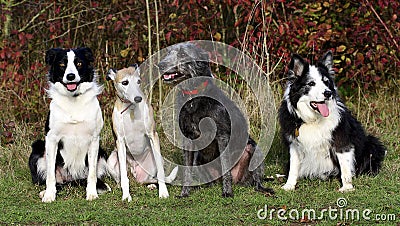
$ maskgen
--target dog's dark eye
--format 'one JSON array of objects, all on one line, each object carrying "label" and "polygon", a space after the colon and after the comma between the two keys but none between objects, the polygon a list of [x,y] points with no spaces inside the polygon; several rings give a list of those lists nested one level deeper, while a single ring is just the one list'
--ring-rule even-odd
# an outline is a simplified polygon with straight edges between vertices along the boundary
[{"label": "dog's dark eye", "polygon": [[313,81],[310,82],[306,85],[311,86],[315,86],[315,82]]},{"label": "dog's dark eye", "polygon": [[141,80],[139,80],[138,79],[137,84],[141,84]]},{"label": "dog's dark eye", "polygon": [[77,62],[76,66],[77,64],[77,67],[81,67],[82,65],[82,63],[81,62]]},{"label": "dog's dark eye", "polygon": [[122,81],[121,84],[125,86],[129,84],[129,81]]}]

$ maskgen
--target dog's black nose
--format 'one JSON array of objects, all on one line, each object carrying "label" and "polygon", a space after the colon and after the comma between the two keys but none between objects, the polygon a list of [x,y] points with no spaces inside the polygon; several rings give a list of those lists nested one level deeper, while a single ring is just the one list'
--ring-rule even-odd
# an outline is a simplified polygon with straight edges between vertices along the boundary
[{"label": "dog's black nose", "polygon": [[332,91],[328,90],[325,90],[324,93],[323,93],[326,98],[330,98],[332,95]]},{"label": "dog's black nose", "polygon": [[69,73],[71,74],[67,74],[66,77],[66,79],[69,81],[71,81],[75,79],[75,74]]},{"label": "dog's black nose", "polygon": [[134,100],[136,103],[140,103],[142,101],[142,97],[138,96],[137,95],[134,99]]}]

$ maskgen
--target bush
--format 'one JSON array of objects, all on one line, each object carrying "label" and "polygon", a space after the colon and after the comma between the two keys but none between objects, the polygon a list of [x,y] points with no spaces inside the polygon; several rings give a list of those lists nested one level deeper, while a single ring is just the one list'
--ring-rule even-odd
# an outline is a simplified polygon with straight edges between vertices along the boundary
[{"label": "bush", "polygon": [[[0,45],[1,94],[0,98],[5,102],[0,109],[27,121],[35,121],[38,117],[42,117],[47,107],[44,90],[46,86],[44,58],[45,49],[56,47],[71,48],[81,46],[91,47],[97,56],[96,65],[101,76],[110,67],[120,68],[136,62],[140,63],[154,51],[178,42],[200,39],[221,41],[232,45],[249,53],[270,75],[270,81],[278,81],[284,77],[285,66],[294,51],[314,60],[328,50],[333,50],[335,54],[335,67],[338,71],[337,82],[345,94],[351,95],[354,87],[362,85],[366,89],[374,90],[375,86],[385,82],[398,79],[398,71],[400,64],[398,52],[400,40],[399,2],[395,0],[385,0],[350,2],[327,0],[323,2],[305,1],[288,1],[282,0],[270,1],[230,0],[150,1],[147,8],[146,1],[74,1],[65,3],[56,1],[24,1],[17,3],[13,1],[2,2],[2,13],[0,20],[2,27],[2,41]],[[101,97],[107,100],[113,96],[106,93]]]}]

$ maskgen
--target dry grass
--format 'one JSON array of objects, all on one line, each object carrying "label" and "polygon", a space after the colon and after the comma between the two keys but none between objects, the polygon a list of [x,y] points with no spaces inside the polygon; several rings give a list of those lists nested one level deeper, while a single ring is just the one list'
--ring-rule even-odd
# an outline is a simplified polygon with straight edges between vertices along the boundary
[{"label": "dry grass", "polygon": [[[357,191],[347,194],[342,194],[335,191],[339,186],[338,181],[303,180],[299,182],[299,188],[294,192],[285,192],[279,189],[283,182],[277,179],[267,185],[272,187],[278,192],[276,198],[266,197],[262,194],[255,192],[250,188],[235,186],[235,198],[227,200],[219,197],[220,187],[218,186],[204,188],[193,192],[192,197],[187,199],[178,199],[174,197],[180,193],[180,187],[169,186],[171,198],[167,200],[158,200],[156,192],[148,190],[132,181],[131,186],[134,201],[128,204],[120,202],[121,194],[120,188],[110,179],[106,179],[114,191],[101,196],[99,200],[87,203],[84,199],[84,188],[67,188],[58,194],[56,203],[43,205],[37,195],[43,187],[31,185],[29,170],[27,165],[31,142],[38,137],[43,137],[42,128],[44,121],[37,123],[27,123],[15,120],[15,126],[12,130],[14,137],[14,143],[0,144],[0,196],[3,213],[0,217],[0,222],[5,224],[14,223],[26,224],[49,223],[126,224],[130,223],[151,224],[161,223],[166,224],[187,224],[191,222],[219,224],[269,224],[276,225],[300,222],[296,220],[282,221],[276,218],[268,221],[258,219],[256,214],[258,209],[263,208],[265,203],[271,208],[279,208],[283,206],[289,209],[296,209],[312,208],[319,209],[331,206],[335,207],[336,199],[344,197],[349,203],[349,208],[371,209],[376,213],[396,214],[398,220],[399,207],[398,183],[400,179],[399,120],[399,108],[400,99],[397,94],[400,90],[397,84],[392,83],[380,87],[375,93],[367,93],[359,92],[361,96],[356,95],[346,98],[346,103],[364,125],[367,131],[379,136],[388,149],[388,155],[381,173],[375,178],[363,176],[353,180]],[[275,173],[282,173],[281,168],[285,158],[278,137],[272,146],[271,150],[267,157],[266,168],[266,175],[275,175]],[[102,134],[101,144],[109,152],[114,148],[109,115],[105,115],[105,124]],[[165,138],[164,134],[160,131],[162,151],[168,158],[179,162],[182,157],[180,151],[173,147]],[[345,221],[324,219],[322,220],[308,221],[308,223],[337,224]],[[14,118],[3,111],[1,119],[2,124],[7,120]],[[280,100],[280,93],[276,91],[276,102]],[[360,224],[367,224],[372,222],[360,220]],[[382,223],[394,223],[392,222],[378,221]]]}]

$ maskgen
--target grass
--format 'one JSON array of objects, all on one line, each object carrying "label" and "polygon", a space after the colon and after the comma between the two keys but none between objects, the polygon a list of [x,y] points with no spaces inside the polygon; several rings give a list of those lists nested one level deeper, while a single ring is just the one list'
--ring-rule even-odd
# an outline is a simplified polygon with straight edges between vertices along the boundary
[{"label": "grass", "polygon": [[[99,199],[89,202],[85,200],[85,187],[67,187],[57,194],[56,202],[48,204],[42,203],[37,194],[45,187],[32,185],[27,161],[30,151],[30,144],[42,131],[42,123],[26,123],[17,121],[13,130],[14,142],[8,144],[1,142],[0,149],[0,224],[103,224],[184,225],[293,225],[300,224],[345,225],[378,223],[384,225],[400,225],[400,197],[399,192],[400,168],[399,129],[400,125],[399,106],[400,100],[398,83],[392,82],[379,88],[376,93],[358,93],[346,99],[347,103],[369,132],[379,136],[388,149],[388,154],[380,174],[375,177],[362,176],[354,179],[355,191],[343,194],[338,192],[339,181],[334,179],[326,181],[302,179],[295,192],[285,192],[279,188],[285,183],[283,179],[275,179],[264,184],[275,189],[277,195],[273,197],[254,191],[251,187],[234,186],[234,198],[222,199],[220,185],[205,187],[195,190],[189,198],[182,199],[176,197],[180,192],[180,187],[169,186],[170,198],[159,200],[157,191],[151,191],[131,180],[132,203],[121,202],[122,193],[119,187],[109,178],[105,179],[112,188],[112,192],[101,195]],[[266,175],[274,175],[282,172],[282,166],[287,157],[277,135],[266,160]],[[109,151],[113,150],[110,120],[107,114],[105,118],[106,123],[103,132],[102,146]],[[181,157],[180,152],[171,147],[167,142],[162,142],[162,151],[169,157],[175,159]],[[310,219],[311,217],[301,218],[301,211],[314,209],[317,218],[324,212],[324,217],[320,219]],[[278,215],[278,210],[287,211],[284,217],[289,217],[289,212],[294,215],[298,212],[300,216],[296,219],[281,220]],[[350,215],[346,220],[345,212],[358,209],[360,218],[352,220]],[[3,111],[1,119],[2,124],[14,117]],[[338,211],[335,219],[331,219],[325,211],[332,209]],[[338,198],[344,198],[348,204],[342,208],[337,207]],[[371,210],[370,221],[361,217],[364,210]],[[257,212],[266,217],[266,219],[258,219]],[[388,218],[385,220],[376,220],[377,216]]]}]

